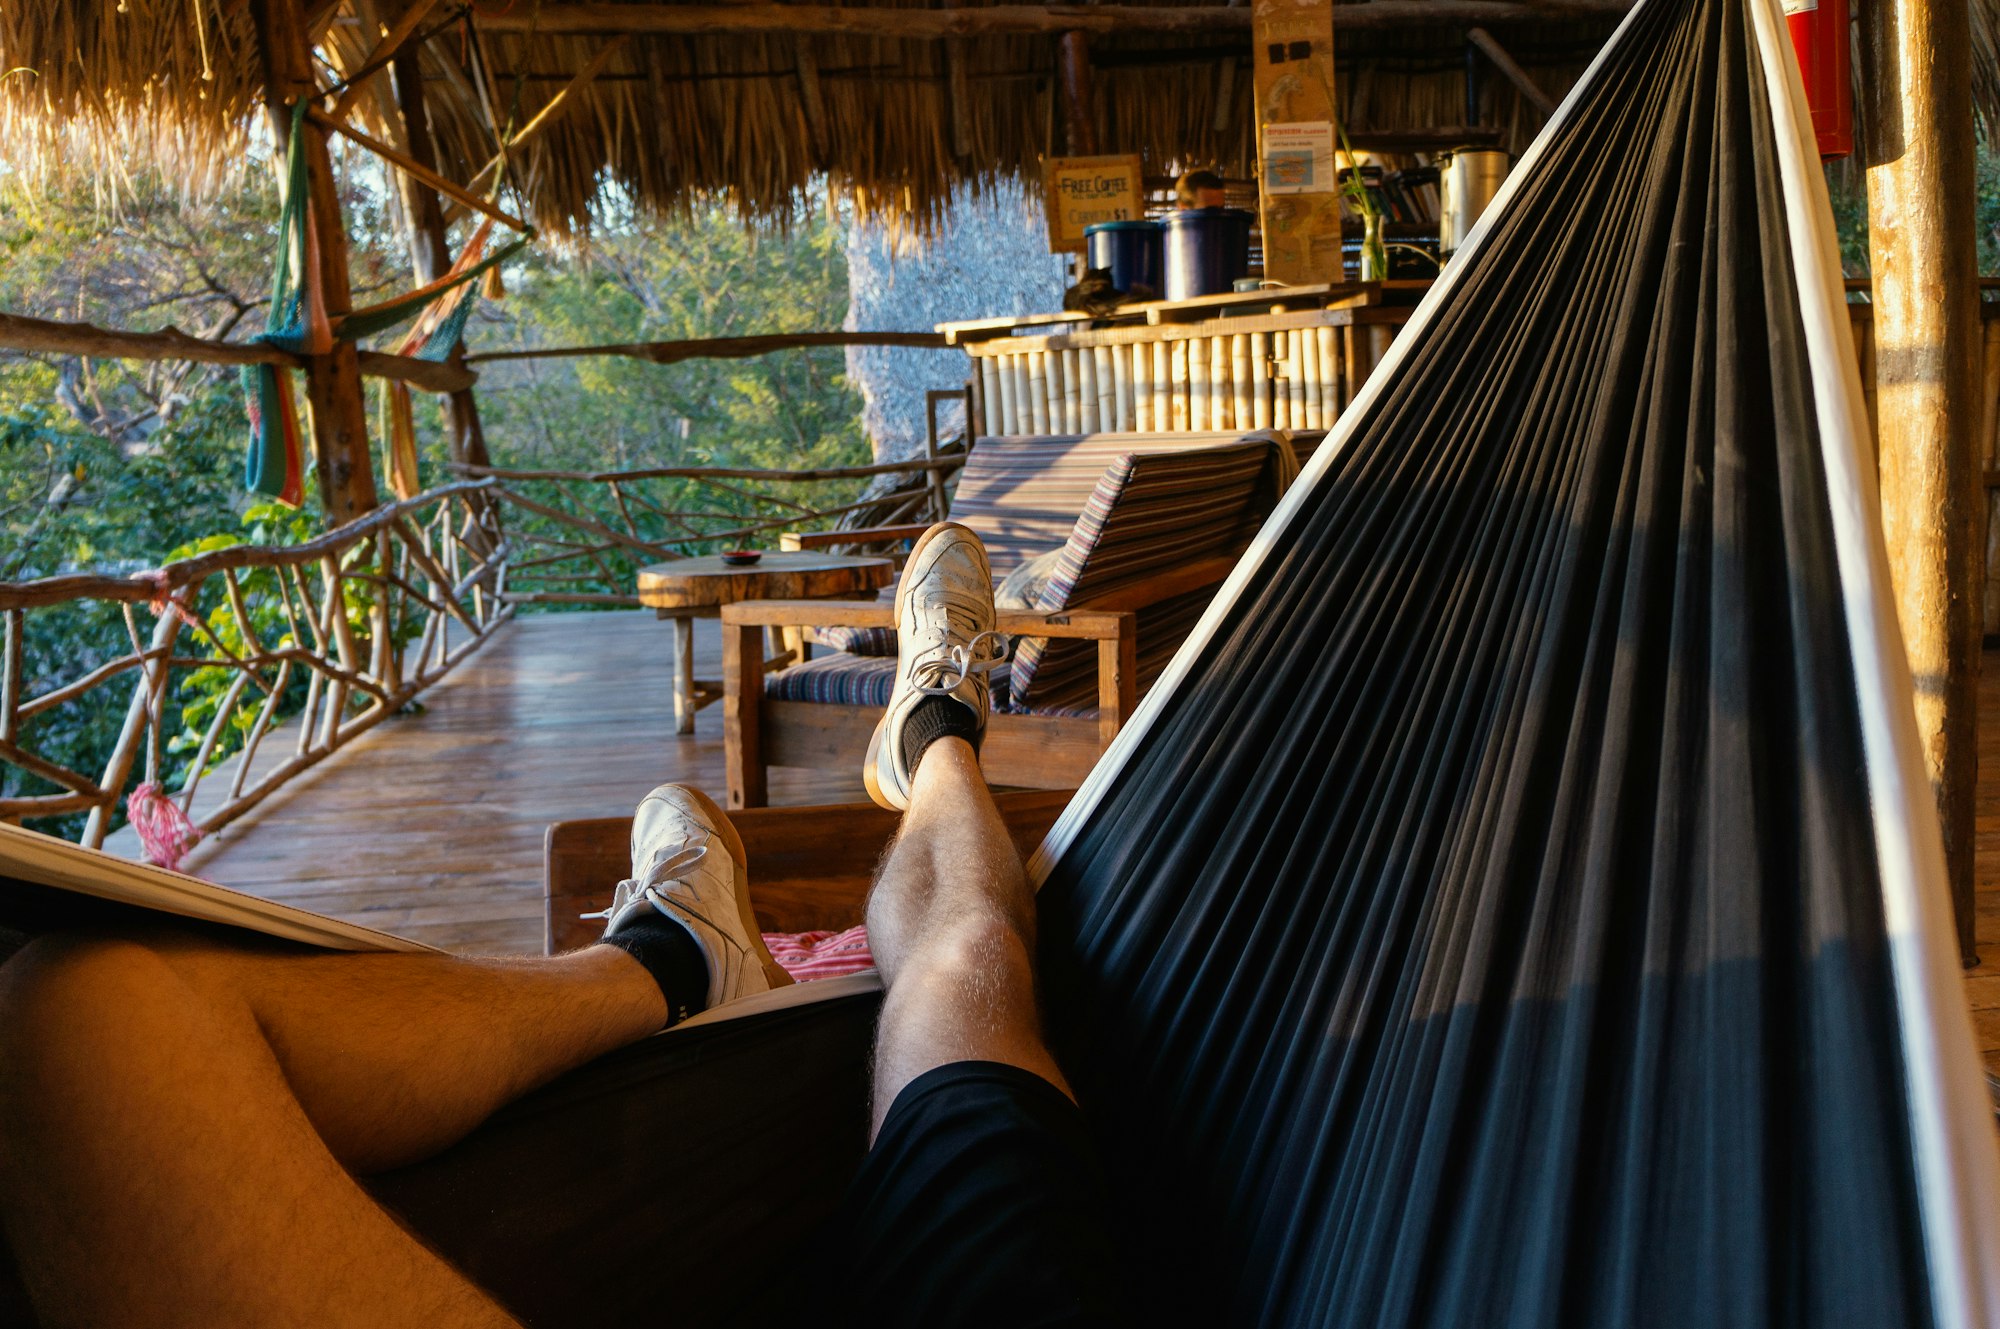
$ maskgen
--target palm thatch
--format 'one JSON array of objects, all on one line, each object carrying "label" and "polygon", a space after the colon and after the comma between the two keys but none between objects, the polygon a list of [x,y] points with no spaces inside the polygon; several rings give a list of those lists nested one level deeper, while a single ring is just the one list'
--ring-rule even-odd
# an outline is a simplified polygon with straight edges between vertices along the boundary
[{"label": "palm thatch", "polygon": [[[702,199],[730,199],[747,217],[784,220],[823,178],[866,214],[924,220],[935,216],[955,190],[1014,175],[1034,181],[1040,156],[1064,149],[1054,39],[1020,34],[921,41],[819,34],[593,37],[548,35],[439,5],[418,29],[431,125],[443,174],[466,181],[593,61],[602,66],[508,162],[507,184],[528,219],[553,234],[579,233],[606,206],[675,213]],[[80,168],[111,175],[144,163],[200,189],[240,166],[263,87],[255,29],[245,0],[13,0],[0,11],[0,94],[0,152],[26,178]],[[1131,33],[1092,38],[1099,150],[1141,153],[1155,175],[1194,163],[1246,175],[1253,149],[1248,36]],[[1410,129],[1466,123],[1463,32],[1454,28],[1337,32],[1345,119],[1354,128]],[[1508,27],[1508,49],[1548,93],[1559,94],[1573,82],[1613,25],[1609,19]],[[313,32],[329,87],[363,66],[385,27],[402,13],[401,0],[340,0],[318,16]],[[1986,122],[2000,109],[2000,0],[1974,0],[1978,107]],[[1483,122],[1518,150],[1541,124],[1541,113],[1495,74],[1480,105]],[[399,146],[405,137],[385,72],[367,78],[354,112],[365,131]],[[924,7],[923,0],[870,0],[870,6]]]}]

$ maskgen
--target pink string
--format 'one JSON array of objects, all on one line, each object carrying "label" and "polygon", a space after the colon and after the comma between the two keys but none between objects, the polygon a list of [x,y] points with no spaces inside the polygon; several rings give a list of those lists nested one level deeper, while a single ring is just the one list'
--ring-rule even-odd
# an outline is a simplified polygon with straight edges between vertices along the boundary
[{"label": "pink string", "polygon": [[127,800],[127,816],[143,846],[145,861],[178,872],[185,856],[203,838],[203,834],[158,784],[149,781],[136,787]]}]

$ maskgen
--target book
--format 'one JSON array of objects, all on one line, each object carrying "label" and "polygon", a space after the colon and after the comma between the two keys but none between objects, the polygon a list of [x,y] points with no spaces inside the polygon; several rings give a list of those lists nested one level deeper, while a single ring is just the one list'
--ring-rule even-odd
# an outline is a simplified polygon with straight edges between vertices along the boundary
[{"label": "book", "polygon": [[0,822],[0,926],[18,934],[30,935],[62,927],[130,923],[137,914],[169,915],[200,923],[245,930],[284,940],[345,951],[426,951],[435,949],[424,944],[212,883],[195,877],[84,847],[53,837]]}]

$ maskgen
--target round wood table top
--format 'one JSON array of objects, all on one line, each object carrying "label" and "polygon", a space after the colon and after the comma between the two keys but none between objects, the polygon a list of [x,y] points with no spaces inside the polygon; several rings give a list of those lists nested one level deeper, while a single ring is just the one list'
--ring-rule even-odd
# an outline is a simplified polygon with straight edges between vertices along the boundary
[{"label": "round wood table top", "polygon": [[661,610],[703,610],[750,599],[818,599],[871,595],[894,579],[894,564],[889,558],[844,556],[808,551],[765,551],[758,562],[743,567],[724,563],[719,555],[695,557],[646,567],[637,573],[638,594],[642,605]]}]

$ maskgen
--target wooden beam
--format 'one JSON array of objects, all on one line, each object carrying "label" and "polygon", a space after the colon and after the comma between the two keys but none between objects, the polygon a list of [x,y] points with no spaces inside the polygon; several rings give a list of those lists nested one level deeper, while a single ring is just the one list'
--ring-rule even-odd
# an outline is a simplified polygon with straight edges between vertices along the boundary
[{"label": "wooden beam", "polygon": [[[275,347],[251,343],[233,343],[193,337],[171,327],[157,332],[141,333],[100,328],[90,323],[53,321],[0,313],[0,350],[78,356],[91,359],[174,361],[232,365],[267,364],[304,369],[308,358]],[[447,392],[469,387],[478,376],[462,366],[362,350],[356,358],[360,374],[406,382],[432,391]]]},{"label": "wooden beam", "polygon": [[437,0],[413,0],[399,20],[388,31],[347,81],[347,85],[331,109],[331,115],[338,120],[345,120],[373,75],[396,59],[422,19],[436,4]]},{"label": "wooden beam", "polygon": [[692,359],[746,358],[783,350],[835,346],[876,346],[942,348],[949,344],[943,333],[839,331],[710,338],[642,343],[629,343],[477,353],[466,357],[468,363],[533,359],[617,356],[647,360],[659,364],[670,364]]},{"label": "wooden beam", "polygon": [[1059,40],[1059,61],[1069,155],[1090,157],[1098,152],[1092,89],[1088,34],[1082,30],[1072,29],[1063,32]]},{"label": "wooden beam", "polygon": [[[402,177],[402,193],[409,232],[413,264],[420,284],[429,284],[448,275],[453,262],[439,193],[412,177]],[[410,158],[434,172],[436,159],[429,125],[419,55],[414,49],[397,54],[392,67],[394,88]],[[469,385],[451,392],[443,402],[449,455],[454,461],[479,465],[490,464],[476,399]],[[447,362],[462,369],[466,358],[462,340],[452,348]],[[418,6],[426,6],[431,0],[418,0]]]},{"label": "wooden beam", "polygon": [[1519,65],[1491,34],[1478,27],[1472,27],[1467,34],[1467,40],[1481,51],[1502,74],[1516,87],[1517,91],[1534,105],[1545,117],[1552,116],[1557,108],[1557,101],[1545,93],[1524,68]]},{"label": "wooden beam", "polygon": [[[318,480],[326,520],[332,527],[344,524],[376,507],[377,498],[357,349],[352,343],[337,340],[328,352],[305,357],[304,366]],[[330,319],[352,310],[346,230],[324,131],[308,115],[299,139],[306,158],[309,221],[318,265],[305,274]],[[279,144],[289,139],[293,106],[302,98],[317,97],[310,38],[299,0],[251,0],[265,78],[265,98]]]},{"label": "wooden beam", "polygon": [[[1059,5],[1003,4],[974,8],[894,8],[797,4],[618,4],[548,3],[477,18],[478,27],[488,32],[535,33],[545,37],[583,35],[700,35],[770,33],[812,33],[921,40],[996,34],[1054,35],[1074,30],[1096,35],[1135,33],[1247,33],[1251,27],[1250,6],[1152,5]],[[1334,26],[1354,30],[1506,24],[1620,17],[1631,7],[1627,0],[1375,0],[1336,6]]]},{"label": "wooden beam", "polygon": [[308,109],[307,122],[339,134],[375,154],[404,172],[443,194],[449,195],[461,204],[518,232],[527,233],[533,230],[527,223],[509,214],[446,178],[434,169],[424,166],[392,146],[332,117],[314,105]]},{"label": "wooden beam", "polygon": [[1919,734],[1936,794],[1962,951],[1973,962],[1975,803],[1985,508],[1978,440],[1981,340],[1976,263],[1976,165],[1971,93],[1971,39],[1966,5],[1935,0],[1873,0],[1862,7],[1859,85],[1866,97],[1862,151],[1867,170],[1881,497],[1893,585],[1914,681]]}]

